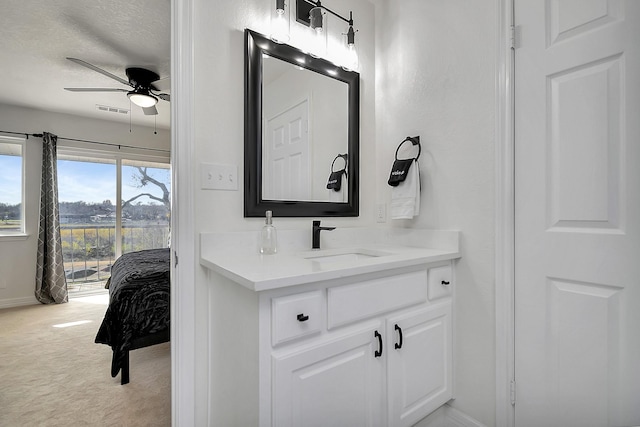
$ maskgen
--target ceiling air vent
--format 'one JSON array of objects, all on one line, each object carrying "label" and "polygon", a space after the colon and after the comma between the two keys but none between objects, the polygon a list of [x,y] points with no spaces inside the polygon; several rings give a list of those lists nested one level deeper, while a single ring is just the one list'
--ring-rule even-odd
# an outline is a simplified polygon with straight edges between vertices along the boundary
[{"label": "ceiling air vent", "polygon": [[101,105],[96,104],[96,108],[101,111],[113,113],[117,113],[127,115],[129,114],[130,110],[126,109],[122,109],[120,108]]}]

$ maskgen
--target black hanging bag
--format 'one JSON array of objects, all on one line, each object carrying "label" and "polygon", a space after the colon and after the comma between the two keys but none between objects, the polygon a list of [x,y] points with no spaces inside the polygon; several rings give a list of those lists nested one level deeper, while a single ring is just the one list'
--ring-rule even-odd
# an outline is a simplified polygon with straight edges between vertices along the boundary
[{"label": "black hanging bag", "polygon": [[397,186],[406,179],[410,168],[414,160],[412,157],[411,159],[395,160],[393,164],[388,183],[391,186]]},{"label": "black hanging bag", "polygon": [[[397,186],[407,178],[410,168],[414,161],[417,161],[421,153],[420,136],[408,137],[399,144],[396,150],[395,156],[395,160],[393,164],[388,181],[389,185],[394,187]],[[415,158],[403,159],[398,159],[398,152],[401,146],[409,140],[414,146],[418,145],[418,153]]]},{"label": "black hanging bag", "polygon": [[331,172],[331,173],[328,180],[326,188],[328,189],[332,189],[337,192],[341,190],[342,176],[345,172],[345,170],[339,170],[341,171]]},{"label": "black hanging bag", "polygon": [[[326,189],[332,189],[337,192],[341,191],[342,177],[343,175],[347,176],[346,167],[347,169],[347,154],[338,154],[334,159],[331,166],[331,172],[327,184]],[[338,158],[343,158],[345,162],[345,165],[343,169],[335,171],[333,169],[335,162]]]}]

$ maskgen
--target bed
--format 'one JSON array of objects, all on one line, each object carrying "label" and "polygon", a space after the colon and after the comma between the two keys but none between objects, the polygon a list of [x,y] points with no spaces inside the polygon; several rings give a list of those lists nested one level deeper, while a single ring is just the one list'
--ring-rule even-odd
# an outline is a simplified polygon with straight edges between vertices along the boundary
[{"label": "bed", "polygon": [[96,343],[109,345],[112,349],[111,377],[116,377],[121,371],[121,384],[127,384],[129,380],[129,351],[169,341],[170,319],[169,309],[170,287],[170,248],[146,250],[124,254],[115,261],[111,270],[111,276],[104,287],[109,288],[109,304],[103,320],[95,339]]}]

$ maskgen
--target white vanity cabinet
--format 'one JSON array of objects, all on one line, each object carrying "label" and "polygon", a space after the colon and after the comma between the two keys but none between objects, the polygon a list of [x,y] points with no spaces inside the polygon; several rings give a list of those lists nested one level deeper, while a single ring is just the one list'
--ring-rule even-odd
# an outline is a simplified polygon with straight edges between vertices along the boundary
[{"label": "white vanity cabinet", "polygon": [[262,292],[260,296],[261,378],[261,396],[260,425],[277,427],[320,426],[411,426],[452,398],[452,290],[454,283],[452,261],[444,261],[371,275],[358,275],[337,280]]}]

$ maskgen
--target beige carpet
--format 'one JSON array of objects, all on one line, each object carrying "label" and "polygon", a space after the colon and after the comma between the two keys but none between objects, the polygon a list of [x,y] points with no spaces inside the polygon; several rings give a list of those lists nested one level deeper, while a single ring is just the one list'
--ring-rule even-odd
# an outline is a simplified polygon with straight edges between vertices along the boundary
[{"label": "beige carpet", "polygon": [[[133,351],[130,358],[130,384],[120,386],[120,374],[115,379],[110,376],[111,350],[109,346],[93,342],[106,308],[107,295],[73,299],[68,304],[52,305],[37,305],[0,310],[0,426],[170,426],[170,368],[170,344],[166,343]],[[72,322],[80,322],[74,326],[55,327]]]}]

